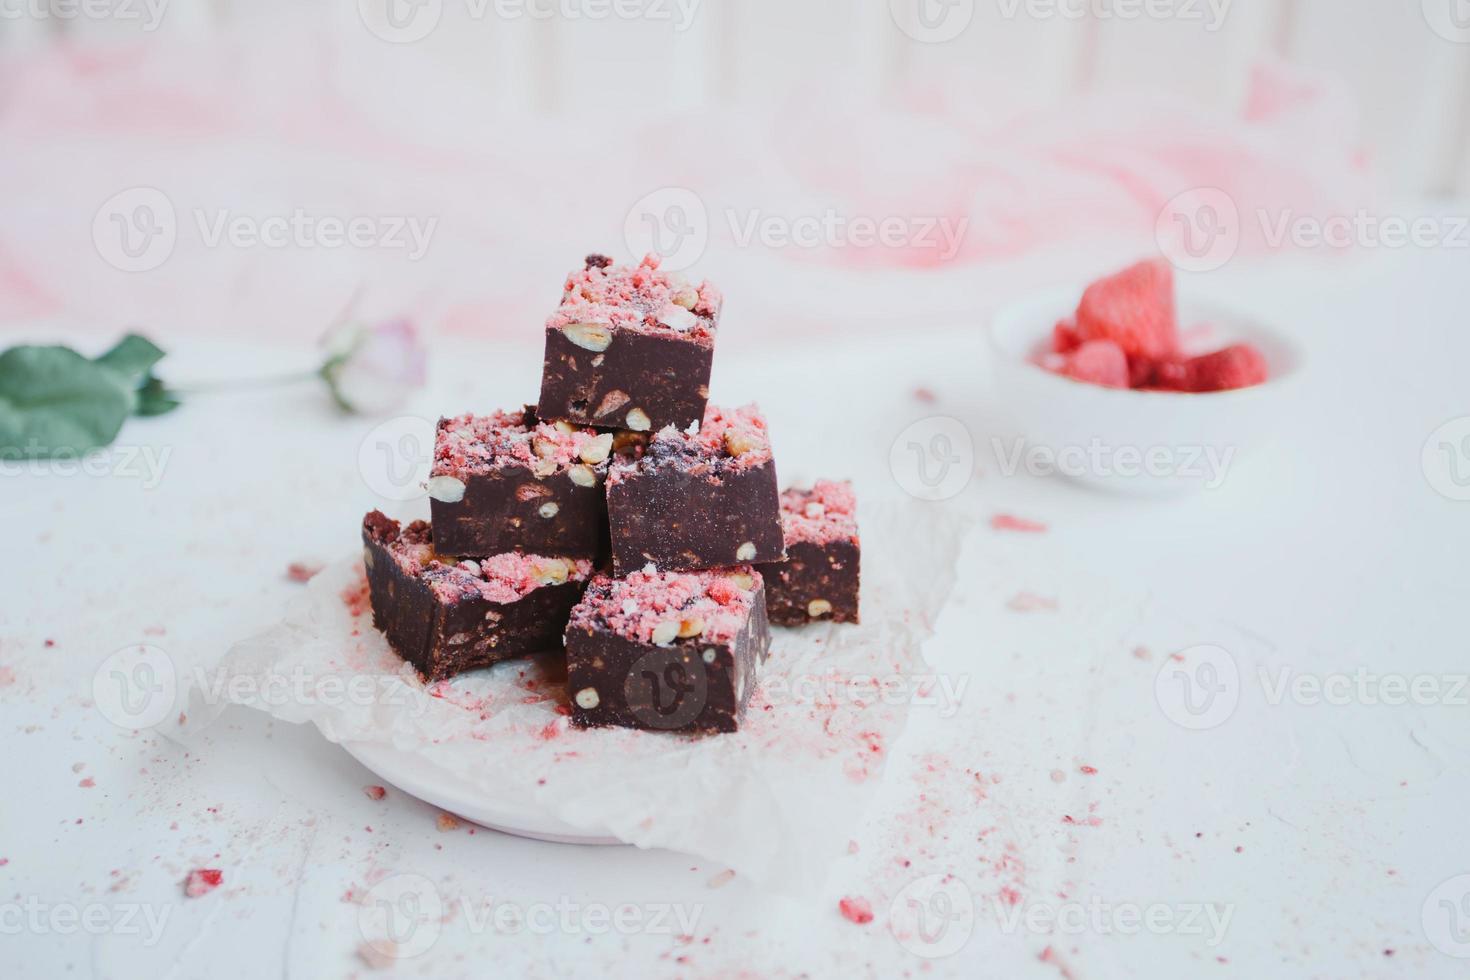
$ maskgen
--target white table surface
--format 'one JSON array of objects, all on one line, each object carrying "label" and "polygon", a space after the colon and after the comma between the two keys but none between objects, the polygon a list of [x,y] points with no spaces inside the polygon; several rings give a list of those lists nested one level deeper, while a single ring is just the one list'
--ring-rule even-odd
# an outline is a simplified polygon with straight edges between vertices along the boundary
[{"label": "white table surface", "polygon": [[[954,597],[926,651],[936,667],[971,683],[954,717],[916,709],[854,848],[818,900],[774,897],[687,855],[538,843],[465,827],[441,832],[434,809],[392,790],[381,803],[365,797],[370,773],[316,733],[237,708],[186,743],[113,727],[90,702],[94,671],[113,650],[151,642],[186,662],[205,662],[274,621],[295,591],[286,564],[350,554],[362,512],[380,503],[357,472],[357,448],[374,423],[331,414],[315,390],[199,399],[171,417],[129,424],[121,443],[171,450],[163,482],[149,490],[130,477],[5,476],[0,485],[9,530],[0,587],[0,662],[4,797],[0,816],[0,976],[326,977],[368,973],[353,895],[396,872],[424,875],[453,908],[431,949],[388,971],[403,976],[1009,976],[1064,977],[1465,976],[1470,964],[1435,949],[1420,922],[1433,889],[1469,869],[1470,710],[1462,705],[1269,704],[1253,668],[1464,676],[1470,506],[1435,493],[1419,463],[1423,442],[1443,421],[1470,413],[1467,256],[1448,250],[1233,268],[1215,280],[1241,303],[1298,328],[1313,367],[1273,446],[1239,463],[1221,489],[1185,499],[1148,500],[1099,495],[1056,480],[1000,476],[982,450],[978,475],[947,507],[975,514]],[[977,326],[849,339],[837,323],[828,334],[772,355],[733,339],[715,369],[717,399],[760,399],[771,412],[785,479],[851,473],[869,497],[902,493],[888,469],[889,444],[906,425],[927,415],[955,415],[988,444]],[[1138,620],[1124,632],[1170,644],[1233,643],[1246,676],[1234,717],[1214,729],[1189,732],[1164,716],[1153,693],[1170,645],[1136,654],[1105,621],[1110,608]],[[509,352],[438,347],[434,385],[410,410],[427,416],[533,397],[539,352],[532,341]],[[908,881],[949,871],[981,909],[954,955],[925,961],[888,933],[889,902]],[[500,902],[592,909],[629,902],[698,912],[692,935],[594,933],[580,926],[511,934],[483,926],[475,910]],[[1221,943],[1183,927],[1130,932],[1050,921],[1048,912],[1065,904],[1182,913],[1202,902],[1232,915]],[[175,340],[169,376],[216,376],[300,362],[299,352]],[[1069,615],[1016,617],[994,603],[1007,590],[1052,596]],[[225,885],[204,898],[183,899],[180,882],[196,867],[223,868]],[[1005,927],[987,904],[1010,888],[1039,924]],[[997,534],[985,520],[1000,511],[1047,522],[1047,534]],[[861,927],[838,915],[841,896],[870,897],[877,920]],[[95,915],[95,929],[68,928],[68,915]]]}]

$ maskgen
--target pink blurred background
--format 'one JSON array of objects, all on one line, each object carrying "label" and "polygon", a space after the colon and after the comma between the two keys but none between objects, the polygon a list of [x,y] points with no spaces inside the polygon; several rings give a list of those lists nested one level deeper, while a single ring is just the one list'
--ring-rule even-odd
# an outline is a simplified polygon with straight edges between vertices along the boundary
[{"label": "pink blurred background", "polygon": [[[1365,208],[1403,212],[1470,189],[1470,15],[1457,0],[1162,0],[1146,9],[1141,0],[616,0],[95,0],[66,16],[42,0],[7,0],[0,27],[0,209],[0,329],[14,336],[141,327],[167,338],[209,335],[307,345],[355,294],[369,311],[411,313],[435,333],[499,339],[533,332],[585,251],[626,255],[654,246],[723,284],[748,338],[973,322],[1020,289],[1108,268],[1170,246],[1171,199],[1204,188],[1238,211],[1227,262],[1249,262],[1273,246],[1252,214],[1344,216]],[[1221,215],[1194,210],[1184,223],[1213,234]],[[895,234],[869,243],[860,230],[887,227]]]}]

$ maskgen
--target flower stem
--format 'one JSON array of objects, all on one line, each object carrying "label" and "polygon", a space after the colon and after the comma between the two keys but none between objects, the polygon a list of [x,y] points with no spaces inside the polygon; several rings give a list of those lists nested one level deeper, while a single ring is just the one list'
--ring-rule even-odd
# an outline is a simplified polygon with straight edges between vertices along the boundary
[{"label": "flower stem", "polygon": [[171,386],[170,390],[182,395],[210,394],[244,390],[253,390],[275,388],[319,380],[322,376],[320,369],[309,371],[262,378],[235,379],[180,386]]}]

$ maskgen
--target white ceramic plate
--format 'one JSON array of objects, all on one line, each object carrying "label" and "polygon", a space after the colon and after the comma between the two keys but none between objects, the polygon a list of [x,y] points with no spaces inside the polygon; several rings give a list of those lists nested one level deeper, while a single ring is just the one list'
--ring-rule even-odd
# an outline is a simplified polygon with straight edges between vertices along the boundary
[{"label": "white ceramic plate", "polygon": [[[1086,285],[1048,290],[1004,308],[994,319],[990,329],[992,381],[1002,428],[1031,447],[1066,455],[1075,464],[1057,468],[1058,474],[1090,486],[1139,494],[1176,493],[1211,488],[1221,483],[1221,462],[1225,471],[1277,428],[1291,405],[1285,396],[1301,373],[1304,358],[1286,330],[1194,291],[1187,282],[1179,284],[1177,298],[1181,333],[1189,346],[1193,329],[1207,324],[1211,331],[1188,353],[1201,353],[1237,342],[1254,343],[1267,359],[1270,379],[1262,385],[1231,391],[1199,394],[1115,389],[1073,381],[1039,367],[1030,360],[1047,345],[1055,323],[1072,315]],[[1100,446],[1108,470],[1093,464],[1092,448]]]},{"label": "white ceramic plate", "polygon": [[342,747],[386,783],[445,811],[491,829],[512,835],[556,843],[600,845],[623,844],[608,832],[589,831],[573,827],[544,812],[476,794],[433,765],[425,763],[421,754],[408,754],[389,746],[373,743],[342,743]]}]

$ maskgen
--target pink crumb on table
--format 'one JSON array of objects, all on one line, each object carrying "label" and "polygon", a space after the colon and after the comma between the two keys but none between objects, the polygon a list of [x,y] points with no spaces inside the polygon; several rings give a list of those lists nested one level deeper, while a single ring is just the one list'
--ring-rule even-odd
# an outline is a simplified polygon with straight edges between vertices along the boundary
[{"label": "pink crumb on table", "polygon": [[601,324],[617,330],[680,335],[703,344],[712,344],[723,299],[721,292],[707,281],[695,286],[676,273],[661,271],[659,256],[649,254],[636,266],[616,266],[606,256],[588,256],[585,268],[570,273],[564,284],[564,294],[559,308],[547,319],[546,328],[557,331],[573,324]]},{"label": "pink crumb on table", "polygon": [[441,811],[436,818],[436,825],[438,830],[442,832],[450,832],[456,830],[460,827],[460,821],[450,814]]},{"label": "pink crumb on table", "polygon": [[298,583],[306,583],[319,574],[323,567],[320,563],[301,562],[297,561],[288,565],[286,575],[290,581]]},{"label": "pink crumb on table", "polygon": [[637,643],[651,643],[657,629],[675,624],[674,635],[697,623],[702,637],[715,644],[730,641],[745,627],[754,606],[760,579],[749,565],[723,570],[680,573],[654,571],[651,565],[618,580],[601,574],[592,580],[582,601],[573,609],[568,628],[595,629],[601,626]]},{"label": "pink crumb on table", "polygon": [[17,678],[13,668],[6,666],[0,666],[0,687],[7,687],[15,684]]},{"label": "pink crumb on table", "polygon": [[859,897],[844,897],[838,902],[838,907],[842,916],[849,921],[859,925],[864,925],[873,921],[874,917],[869,901],[865,898]]},{"label": "pink crumb on table", "polygon": [[1057,600],[1027,592],[1020,592],[1006,602],[1007,608],[1013,611],[1020,612],[1053,611],[1058,608]]},{"label": "pink crumb on table", "polygon": [[1042,533],[1048,531],[1048,526],[1043,523],[1030,520],[1007,514],[996,514],[991,519],[990,523],[993,530],[1027,533]]},{"label": "pink crumb on table", "polygon": [[780,500],[785,541],[788,545],[800,542],[824,544],[841,539],[859,543],[855,496],[850,481],[817,480],[810,490],[793,488],[781,493]]},{"label": "pink crumb on table", "polygon": [[380,785],[370,785],[362,787],[364,794],[370,799],[377,801],[383,800],[386,796],[386,788]]},{"label": "pink crumb on table", "polygon": [[341,591],[340,597],[350,614],[355,617],[363,615],[370,607],[370,592],[369,585],[365,577],[355,584],[347,587]]},{"label": "pink crumb on table", "polygon": [[81,788],[94,788],[96,784],[94,779],[91,777],[86,777],[79,781],[78,786]]},{"label": "pink crumb on table", "polygon": [[194,898],[204,895],[216,889],[222,884],[223,878],[222,871],[217,869],[196,869],[190,873],[184,884],[184,890],[187,897]]}]

